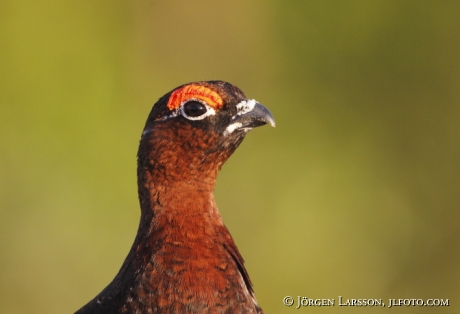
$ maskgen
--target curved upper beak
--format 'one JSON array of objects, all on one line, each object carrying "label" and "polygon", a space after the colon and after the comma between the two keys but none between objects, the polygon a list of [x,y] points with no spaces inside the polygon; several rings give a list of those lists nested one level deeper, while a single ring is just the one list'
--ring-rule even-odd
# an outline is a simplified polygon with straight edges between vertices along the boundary
[{"label": "curved upper beak", "polygon": [[241,102],[237,106],[237,114],[232,119],[230,124],[225,131],[226,134],[229,134],[238,129],[244,129],[249,130],[255,127],[264,126],[262,125],[268,124],[275,128],[275,121],[273,116],[269,110],[264,106],[254,100],[246,100]]}]

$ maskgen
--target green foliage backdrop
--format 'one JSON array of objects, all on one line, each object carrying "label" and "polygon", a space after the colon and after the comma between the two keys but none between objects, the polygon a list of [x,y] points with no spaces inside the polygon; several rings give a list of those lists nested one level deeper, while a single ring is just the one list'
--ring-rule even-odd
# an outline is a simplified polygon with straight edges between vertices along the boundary
[{"label": "green foliage backdrop", "polygon": [[[267,313],[293,313],[297,310],[283,306],[282,297],[337,298],[439,298],[450,299],[451,306],[440,308],[413,307],[392,309],[366,308],[366,313],[388,311],[403,313],[458,313],[460,289],[460,87],[460,3],[455,1],[226,1],[29,1],[4,0],[0,4],[0,313],[71,313],[97,294],[115,276],[135,236],[139,215],[135,172],[137,143],[151,105],[164,93],[181,84],[197,80],[220,79],[230,81],[272,110],[278,127],[255,129],[221,171],[216,192],[218,206],[246,261],[260,303]],[[334,306],[327,308],[301,308],[301,312],[354,313],[360,309]]]}]

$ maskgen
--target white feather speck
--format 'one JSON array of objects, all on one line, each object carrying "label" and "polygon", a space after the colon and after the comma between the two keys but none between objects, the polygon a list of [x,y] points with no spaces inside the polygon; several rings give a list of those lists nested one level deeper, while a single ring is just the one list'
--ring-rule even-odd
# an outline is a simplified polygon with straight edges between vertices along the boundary
[{"label": "white feather speck", "polygon": [[231,124],[226,128],[225,132],[224,130],[224,135],[227,136],[229,134],[233,133],[233,131],[234,131],[242,126],[242,123],[238,122],[236,122]]},{"label": "white feather speck", "polygon": [[244,114],[253,110],[257,102],[253,99],[249,100],[246,100],[242,101],[236,105],[237,109],[237,116]]}]

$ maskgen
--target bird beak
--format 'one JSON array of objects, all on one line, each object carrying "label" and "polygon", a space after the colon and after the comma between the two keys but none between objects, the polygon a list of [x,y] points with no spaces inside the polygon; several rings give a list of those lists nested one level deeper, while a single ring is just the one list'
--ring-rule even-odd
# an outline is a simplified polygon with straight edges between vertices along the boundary
[{"label": "bird beak", "polygon": [[225,131],[225,135],[229,134],[238,129],[244,129],[248,131],[252,128],[262,126],[268,124],[275,128],[275,121],[273,116],[269,110],[264,106],[254,100],[246,100],[237,104],[237,114],[232,119],[230,124]]}]

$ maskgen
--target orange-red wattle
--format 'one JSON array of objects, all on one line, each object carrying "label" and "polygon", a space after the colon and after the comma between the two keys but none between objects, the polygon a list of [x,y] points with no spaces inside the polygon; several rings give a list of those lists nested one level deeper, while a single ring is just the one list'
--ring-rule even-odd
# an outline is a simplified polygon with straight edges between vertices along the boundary
[{"label": "orange-red wattle", "polygon": [[223,105],[223,101],[221,97],[217,93],[210,89],[204,86],[195,84],[190,84],[176,90],[172,93],[168,100],[167,107],[171,110],[177,109],[182,103],[190,99],[198,99],[203,101],[211,107],[215,109],[220,109]]}]

